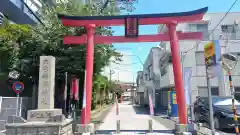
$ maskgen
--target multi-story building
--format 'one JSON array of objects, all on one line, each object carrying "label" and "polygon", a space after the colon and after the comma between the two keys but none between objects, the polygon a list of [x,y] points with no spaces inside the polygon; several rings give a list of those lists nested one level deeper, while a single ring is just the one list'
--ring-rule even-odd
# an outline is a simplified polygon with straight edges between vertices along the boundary
[{"label": "multi-story building", "polygon": [[[41,17],[39,13],[39,9],[40,9],[42,5],[41,0],[1,0],[0,3],[0,12],[2,12],[6,18],[7,17],[12,23],[25,24],[32,24],[41,23]],[[105,0],[80,0],[83,4],[93,3],[94,4],[103,6],[102,5],[107,1]],[[66,1],[66,2],[70,0],[45,0],[46,3],[50,5],[53,5],[61,1],[62,2]]]},{"label": "multi-story building", "polygon": [[0,12],[2,12],[6,18],[7,17],[12,23],[25,24],[35,24],[41,22],[40,15],[39,17],[38,10],[42,5],[39,1],[40,0],[1,0],[0,5]]},{"label": "multi-story building", "polygon": [[138,91],[144,91],[144,104],[147,105],[149,104],[149,99],[148,97],[150,94],[153,101],[153,106],[155,109],[157,105],[158,107],[159,101],[158,102],[159,97],[160,87],[160,75],[161,77],[159,66],[159,61],[163,55],[164,54],[159,47],[152,47],[145,62],[143,65],[143,71],[138,73],[139,78],[142,74],[142,81],[141,79],[138,79],[139,87]]},{"label": "multi-story building", "polygon": [[[204,45],[212,40],[219,40],[222,52],[223,53],[229,53],[238,54],[240,51],[240,45],[239,47],[240,39],[240,25],[239,23],[240,13],[230,13],[226,16],[224,20],[220,21],[225,14],[226,13],[207,13],[202,21],[191,23],[179,24],[177,28],[178,31],[187,32],[203,32],[203,40],[200,42],[195,40],[187,41],[179,41],[180,52],[182,63],[182,67],[183,69],[187,67],[192,69],[191,90],[191,95],[193,102],[197,96],[207,96],[207,90],[206,75],[204,55]],[[170,42],[161,42],[160,46],[167,59],[163,59],[158,63],[165,63],[160,65],[161,78],[160,89],[163,91],[170,88],[174,87],[174,78],[171,60],[170,46]],[[219,95],[223,96],[230,95],[230,92],[228,82],[228,77],[226,72],[223,70],[219,72],[218,77],[211,79],[211,86],[213,95]],[[240,83],[238,83],[240,80],[240,69],[239,71],[240,64],[238,63],[232,72],[233,78],[233,82],[235,89],[236,93],[240,92]],[[164,33],[168,31],[166,26],[159,26],[159,33]],[[167,99],[160,99],[162,100],[161,104],[165,106],[167,105]],[[167,97],[167,93],[165,91],[161,97]],[[236,94],[236,97],[240,97],[238,94]],[[168,62],[165,61],[168,60]]]}]

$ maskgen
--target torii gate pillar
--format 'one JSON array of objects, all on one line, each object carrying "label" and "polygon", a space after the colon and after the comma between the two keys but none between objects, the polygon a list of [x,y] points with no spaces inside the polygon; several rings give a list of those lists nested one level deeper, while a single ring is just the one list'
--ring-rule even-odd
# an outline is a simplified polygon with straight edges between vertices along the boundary
[{"label": "torii gate pillar", "polygon": [[173,23],[168,25],[167,26],[169,30],[170,42],[171,48],[172,62],[173,68],[174,78],[176,93],[177,96],[176,97],[178,106],[178,110],[182,110],[180,111],[178,111],[179,120],[181,123],[182,124],[187,124],[187,113],[186,109],[187,109],[186,105],[185,100],[184,86],[182,78],[182,69],[180,57],[180,53],[178,42],[179,42],[176,30],[177,23]]},{"label": "torii gate pillar", "polygon": [[81,114],[81,123],[85,124],[86,123],[90,123],[91,117],[91,108],[92,90],[92,85],[93,71],[94,53],[94,38],[95,30],[96,26],[94,24],[90,24],[86,26],[87,30],[87,39],[86,56],[86,61],[85,65],[86,69],[85,73],[86,78],[85,83],[85,89],[84,91],[86,96],[84,100],[86,103],[83,104],[83,106]]}]

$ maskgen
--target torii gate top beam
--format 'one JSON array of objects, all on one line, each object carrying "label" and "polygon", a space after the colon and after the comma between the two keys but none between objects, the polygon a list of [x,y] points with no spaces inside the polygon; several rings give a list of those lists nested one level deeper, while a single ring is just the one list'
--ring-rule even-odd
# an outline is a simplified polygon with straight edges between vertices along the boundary
[{"label": "torii gate top beam", "polygon": [[69,16],[61,14],[57,16],[62,20],[63,25],[68,26],[78,27],[81,26],[85,26],[89,24],[94,24],[97,26],[115,26],[124,25],[125,23],[125,18],[138,18],[139,20],[139,25],[144,25],[163,24],[169,24],[174,22],[177,23],[191,22],[198,21],[202,19],[204,14],[208,11],[208,7],[207,7],[196,10],[187,12],[172,13],[154,14],[129,15],[109,16]]}]

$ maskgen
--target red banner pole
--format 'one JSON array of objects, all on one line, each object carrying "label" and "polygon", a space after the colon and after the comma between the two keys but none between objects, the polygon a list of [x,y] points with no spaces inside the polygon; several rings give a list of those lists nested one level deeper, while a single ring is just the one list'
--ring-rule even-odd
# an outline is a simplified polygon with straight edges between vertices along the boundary
[{"label": "red banner pole", "polygon": [[116,103],[116,115],[119,115],[119,111],[118,100],[117,93],[116,95],[116,99],[115,97]]},{"label": "red banner pole", "polygon": [[171,48],[172,62],[174,75],[175,87],[176,91],[176,95],[178,107],[178,112],[179,120],[180,124],[187,124],[187,110],[182,108],[186,108],[185,98],[184,91],[184,87],[182,77],[182,66],[181,66],[179,50],[178,38],[176,30],[176,23],[168,25],[169,31],[170,40]]}]

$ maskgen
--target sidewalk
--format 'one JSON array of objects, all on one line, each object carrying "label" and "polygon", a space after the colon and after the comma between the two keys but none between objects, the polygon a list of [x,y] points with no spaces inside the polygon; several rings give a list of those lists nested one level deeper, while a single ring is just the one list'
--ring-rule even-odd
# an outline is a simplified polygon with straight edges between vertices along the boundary
[{"label": "sidewalk", "polygon": [[115,105],[111,111],[100,126],[98,131],[95,133],[100,134],[114,134],[116,131],[116,121],[119,120],[120,120],[120,124],[121,134],[147,134],[148,132],[148,120],[150,119],[152,120],[154,133],[152,134],[163,135],[173,135],[171,130],[167,128],[163,125],[159,123],[153,119],[147,114],[144,112],[140,111],[130,104],[130,102],[125,102],[121,104],[119,104],[119,114],[120,115],[116,116],[116,107]]}]

